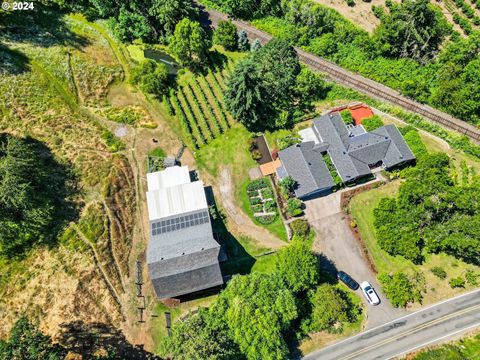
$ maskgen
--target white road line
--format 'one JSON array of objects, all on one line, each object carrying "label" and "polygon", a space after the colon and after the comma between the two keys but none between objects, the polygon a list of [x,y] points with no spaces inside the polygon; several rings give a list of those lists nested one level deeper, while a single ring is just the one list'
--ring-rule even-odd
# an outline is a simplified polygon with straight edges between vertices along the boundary
[{"label": "white road line", "polygon": [[457,334],[468,331],[469,330],[476,327],[480,326],[480,322],[475,324],[459,330],[449,334],[440,337],[435,339],[430,340],[426,342],[411,348],[388,358],[389,359],[394,359],[398,357],[403,355],[408,354],[413,351],[426,346],[432,343],[448,338],[452,337]]},{"label": "white road line", "polygon": [[[368,330],[367,330],[356,335],[332,344],[327,347],[319,349],[318,352],[324,351],[330,348],[351,340],[364,335],[387,325],[393,323],[397,322],[405,318],[411,317],[417,314],[437,306],[445,303],[454,301],[466,296],[479,292],[480,294],[480,289],[476,289],[469,292],[460,295],[456,297],[444,300],[434,304],[428,306],[424,308],[411,313],[400,317]],[[306,355],[308,356],[314,355],[316,351]]]}]

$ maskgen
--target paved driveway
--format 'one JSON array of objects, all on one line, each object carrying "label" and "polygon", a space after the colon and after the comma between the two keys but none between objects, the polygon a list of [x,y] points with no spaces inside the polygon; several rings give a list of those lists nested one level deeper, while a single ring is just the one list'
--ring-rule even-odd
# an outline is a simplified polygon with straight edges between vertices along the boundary
[{"label": "paved driveway", "polygon": [[374,306],[368,305],[361,290],[357,290],[358,295],[363,299],[367,309],[367,328],[371,328],[377,326],[394,319],[406,313],[404,310],[393,308],[385,297],[381,292],[375,275],[371,270],[358,243],[345,220],[345,216],[340,209],[340,191],[326,196],[311,200],[305,201],[306,209],[306,218],[316,231],[316,238],[314,244],[314,250],[326,256],[333,264],[337,270],[343,270],[354,278],[357,282],[368,281],[372,284],[381,299],[381,304]]}]

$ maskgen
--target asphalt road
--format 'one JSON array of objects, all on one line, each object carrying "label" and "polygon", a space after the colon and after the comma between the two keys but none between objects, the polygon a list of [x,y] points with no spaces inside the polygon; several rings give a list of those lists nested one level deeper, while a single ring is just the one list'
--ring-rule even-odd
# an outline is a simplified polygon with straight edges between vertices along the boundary
[{"label": "asphalt road", "polygon": [[442,342],[447,340],[455,335],[480,326],[480,289],[445,301],[408,315],[404,316],[385,324],[369,330],[308,355],[303,359],[310,360],[383,360],[395,358],[426,346]]}]

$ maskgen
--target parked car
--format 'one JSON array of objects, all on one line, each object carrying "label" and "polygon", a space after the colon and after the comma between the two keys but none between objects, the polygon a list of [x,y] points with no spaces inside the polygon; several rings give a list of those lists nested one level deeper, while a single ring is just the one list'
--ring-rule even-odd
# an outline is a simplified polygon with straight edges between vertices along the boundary
[{"label": "parked car", "polygon": [[342,271],[339,271],[337,274],[337,278],[347,285],[350,289],[355,290],[356,290],[359,288],[359,284],[350,276],[346,273]]},{"label": "parked car", "polygon": [[378,296],[373,288],[370,284],[369,282],[365,281],[360,284],[361,289],[364,293],[367,300],[371,305],[377,305],[381,302]]}]

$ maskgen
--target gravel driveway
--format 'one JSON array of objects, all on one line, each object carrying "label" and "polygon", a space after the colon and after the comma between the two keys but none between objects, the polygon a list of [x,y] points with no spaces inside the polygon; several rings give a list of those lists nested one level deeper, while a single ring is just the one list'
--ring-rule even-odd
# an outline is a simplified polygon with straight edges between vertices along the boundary
[{"label": "gravel driveway", "polygon": [[381,299],[381,304],[377,306],[368,305],[360,288],[356,291],[363,300],[367,309],[367,323],[366,328],[371,328],[377,326],[394,319],[407,313],[403,310],[393,308],[385,297],[381,292],[375,275],[368,265],[362,251],[345,220],[345,216],[340,209],[340,191],[326,196],[311,200],[305,201],[306,209],[305,211],[307,219],[316,232],[316,236],[314,244],[314,250],[324,255],[332,262],[337,270],[342,270],[349,274],[359,283],[365,281],[369,281],[375,289]]}]

